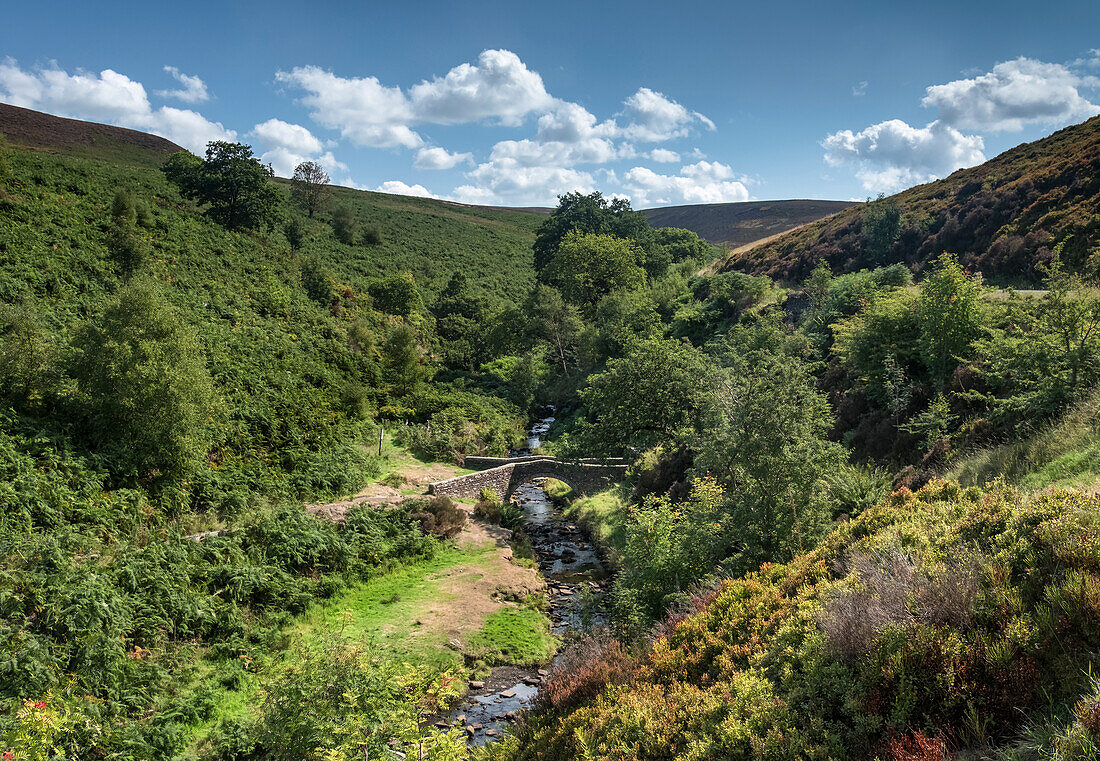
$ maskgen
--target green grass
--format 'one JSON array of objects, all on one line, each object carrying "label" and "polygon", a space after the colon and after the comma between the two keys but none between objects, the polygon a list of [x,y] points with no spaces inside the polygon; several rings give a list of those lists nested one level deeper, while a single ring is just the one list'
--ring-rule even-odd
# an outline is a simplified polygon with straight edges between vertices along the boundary
[{"label": "green grass", "polygon": [[336,633],[349,640],[365,640],[399,660],[427,664],[440,670],[463,667],[464,654],[491,664],[508,663],[527,665],[545,662],[554,652],[557,644],[549,631],[549,620],[544,614],[530,607],[507,607],[489,616],[480,632],[469,638],[463,651],[450,646],[446,632],[421,630],[419,623],[428,612],[444,607],[461,605],[460,595],[441,589],[441,583],[459,567],[471,566],[485,574],[493,573],[497,547],[493,543],[474,547],[445,547],[430,560],[405,566],[350,588],[325,604],[316,606],[289,629],[289,633],[308,643],[323,633]]},{"label": "green grass", "polygon": [[1027,491],[1036,491],[1048,488],[1088,488],[1100,480],[1100,393],[1096,393],[1068,410],[1061,419],[1043,428],[1032,436],[972,453],[961,458],[949,467],[944,475],[965,485],[981,485],[999,479]]},{"label": "green grass", "polygon": [[620,488],[616,487],[593,495],[573,499],[564,510],[565,516],[585,527],[593,541],[601,548],[609,562],[616,566],[620,563],[626,540],[625,530],[627,505]]},{"label": "green grass", "polygon": [[531,607],[516,608],[506,608],[487,617],[483,629],[471,639],[469,645],[481,657],[495,662],[530,667],[542,665],[548,662],[555,652],[558,642],[548,629],[546,615]]}]

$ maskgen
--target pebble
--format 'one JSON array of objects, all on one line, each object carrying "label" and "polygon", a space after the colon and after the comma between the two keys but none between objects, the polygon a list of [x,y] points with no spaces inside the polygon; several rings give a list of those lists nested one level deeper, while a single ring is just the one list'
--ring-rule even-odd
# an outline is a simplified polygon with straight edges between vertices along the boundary
[{"label": "pebble", "polygon": [[484,682],[480,681],[470,681],[469,684],[470,689],[479,690],[484,688]]},{"label": "pebble", "polygon": [[500,697],[508,699],[515,697],[515,691],[511,690],[503,691],[500,693]]}]

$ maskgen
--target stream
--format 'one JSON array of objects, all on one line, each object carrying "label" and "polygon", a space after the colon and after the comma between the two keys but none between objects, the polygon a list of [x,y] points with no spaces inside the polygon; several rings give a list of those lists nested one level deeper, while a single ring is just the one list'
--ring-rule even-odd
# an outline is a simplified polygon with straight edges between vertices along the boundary
[{"label": "stream", "polygon": [[[526,516],[525,532],[530,540],[537,564],[548,585],[549,616],[553,633],[564,638],[572,632],[579,632],[606,622],[603,605],[609,575],[594,546],[579,527],[567,520],[549,498],[540,478],[516,488],[512,500],[522,508]],[[496,667],[484,681],[472,681],[468,692],[462,703],[442,716],[435,726],[444,729],[450,727],[465,732],[468,744],[481,745],[502,737],[507,725],[532,706],[540,685],[549,674],[547,669],[527,669],[510,666]],[[531,440],[537,449],[539,437],[545,434],[553,418],[540,420],[531,430]]]}]

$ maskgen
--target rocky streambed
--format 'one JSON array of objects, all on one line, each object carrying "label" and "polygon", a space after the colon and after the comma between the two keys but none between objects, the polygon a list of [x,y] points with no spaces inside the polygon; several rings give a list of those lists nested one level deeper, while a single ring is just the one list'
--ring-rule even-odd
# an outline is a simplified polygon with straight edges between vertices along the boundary
[{"label": "rocky streambed", "polygon": [[[566,519],[550,500],[541,482],[533,481],[516,490],[513,500],[525,511],[527,532],[539,569],[547,581],[549,593],[549,615],[554,633],[562,637],[605,622],[603,603],[608,577],[607,570],[581,529]],[[540,686],[549,674],[549,669],[527,669],[507,666],[495,668],[487,679],[470,683],[470,689],[464,701],[439,719],[435,724],[440,728],[465,733],[468,743],[480,745],[501,737],[507,726],[532,706]]]}]

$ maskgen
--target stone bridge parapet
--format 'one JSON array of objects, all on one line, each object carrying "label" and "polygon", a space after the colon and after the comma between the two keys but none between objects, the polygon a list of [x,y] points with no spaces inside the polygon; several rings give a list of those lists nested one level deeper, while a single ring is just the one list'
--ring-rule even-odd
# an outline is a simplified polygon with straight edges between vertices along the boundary
[{"label": "stone bridge parapet", "polygon": [[628,466],[621,460],[599,460],[588,458],[577,460],[561,460],[552,457],[538,456],[511,458],[466,457],[465,462],[466,467],[485,468],[477,472],[429,484],[428,493],[434,495],[444,495],[462,498],[477,498],[484,489],[491,489],[501,500],[508,500],[516,488],[526,482],[539,478],[554,478],[565,482],[579,495],[590,494],[607,488],[613,483],[623,480]]}]

